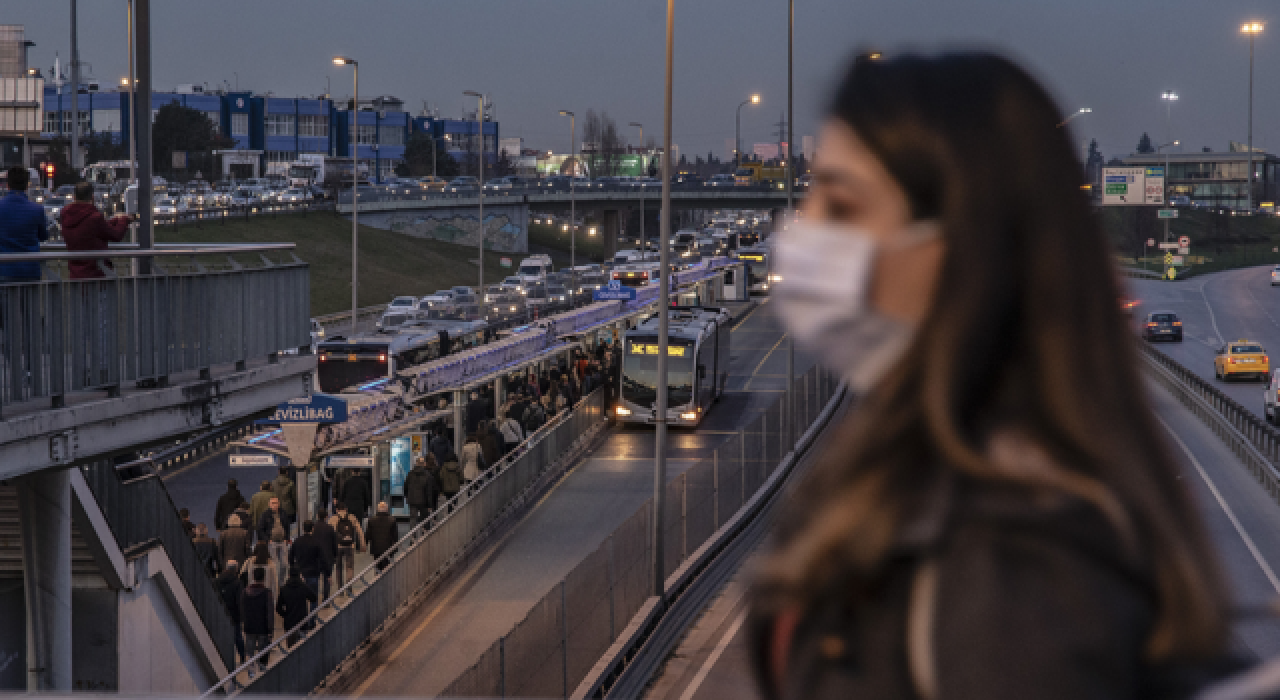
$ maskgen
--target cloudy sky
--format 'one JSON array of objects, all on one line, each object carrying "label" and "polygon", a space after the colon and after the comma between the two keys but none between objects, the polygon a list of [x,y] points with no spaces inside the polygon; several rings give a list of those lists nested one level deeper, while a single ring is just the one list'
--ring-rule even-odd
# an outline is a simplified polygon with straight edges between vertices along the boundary
[{"label": "cloudy sky", "polygon": [[[621,124],[643,122],[646,138],[660,138],[665,4],[660,0],[228,0],[153,0],[154,77],[159,90],[185,83],[227,84],[279,96],[350,95],[351,72],[331,66],[332,54],[356,56],[362,68],[361,93],[398,95],[416,112],[426,103],[456,117],[471,103],[462,92],[475,89],[491,96],[504,136],[523,136],[527,146],[562,151],[568,146],[568,126],[557,110],[605,110]],[[1238,33],[1242,21],[1280,19],[1280,5],[1254,0],[796,0],[795,137],[816,132],[827,91],[855,48],[872,47],[889,52],[978,45],[1018,57],[1047,83],[1067,112],[1086,105],[1095,111],[1072,122],[1079,139],[1096,138],[1107,157],[1132,151],[1144,130],[1161,139],[1167,132],[1162,90],[1176,90],[1181,98],[1173,109],[1172,132],[1190,150],[1225,150],[1228,140],[1245,140],[1249,41]],[[751,92],[762,93],[763,105],[743,109],[743,143],[770,141],[786,104],[786,2],[782,0],[677,0],[673,139],[684,153],[726,152],[733,135],[735,106]],[[116,83],[126,71],[125,0],[80,1],[81,57],[104,84]],[[47,70],[56,55],[69,56],[69,0],[11,3],[0,22],[25,24],[33,63]],[[1280,24],[1256,40],[1254,144],[1280,150]]]}]

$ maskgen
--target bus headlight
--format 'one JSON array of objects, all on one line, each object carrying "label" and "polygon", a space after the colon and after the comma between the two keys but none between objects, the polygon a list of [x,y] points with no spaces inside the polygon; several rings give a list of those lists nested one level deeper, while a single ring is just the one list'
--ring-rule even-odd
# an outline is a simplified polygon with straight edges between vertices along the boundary
[{"label": "bus headlight", "polygon": [[633,412],[629,409],[621,406],[617,406],[616,409],[616,414],[619,416],[630,416]]},{"label": "bus headlight", "polygon": [[768,275],[768,280],[771,282],[781,282],[783,278],[779,275],[773,274]]},{"label": "bus headlight", "polygon": [[697,414],[693,412],[686,412],[680,414],[680,419],[688,421],[695,421],[697,418]]}]

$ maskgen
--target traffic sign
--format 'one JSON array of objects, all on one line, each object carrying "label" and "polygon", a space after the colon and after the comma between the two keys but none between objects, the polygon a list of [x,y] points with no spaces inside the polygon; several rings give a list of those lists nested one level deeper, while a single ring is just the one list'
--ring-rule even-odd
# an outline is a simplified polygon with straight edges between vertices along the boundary
[{"label": "traffic sign", "polygon": [[1147,247],[1152,247],[1156,245],[1155,239],[1151,238],[1148,238],[1146,244]]},{"label": "traffic sign", "polygon": [[619,280],[614,279],[609,281],[608,285],[604,288],[596,289],[593,295],[594,301],[634,301],[636,298],[636,289],[632,287],[622,285]]},{"label": "traffic sign", "polygon": [[506,257],[502,257],[499,262],[501,267],[508,268],[512,267],[512,262],[511,258]]},{"label": "traffic sign", "polygon": [[1174,280],[1177,275],[1176,268],[1169,266],[1166,275],[1169,280]]},{"label": "traffic sign", "polygon": [[1179,247],[1177,250],[1179,255],[1190,255],[1190,247]]},{"label": "traffic sign", "polygon": [[1159,209],[1158,212],[1158,219],[1174,219],[1178,218],[1178,209]]},{"label": "traffic sign", "polygon": [[1174,255],[1170,252],[1166,252],[1165,257],[1165,263],[1167,266],[1174,264]]},{"label": "traffic sign", "polygon": [[1103,169],[1103,205],[1160,205],[1165,203],[1164,182],[1164,167],[1117,167]]},{"label": "traffic sign", "polygon": [[1191,242],[1189,236],[1179,236],[1178,242],[1180,247],[1189,247]]},{"label": "traffic sign", "polygon": [[1158,245],[1159,249],[1164,250],[1173,250],[1178,248],[1180,246],[1176,243],[1170,242],[1163,242]]}]

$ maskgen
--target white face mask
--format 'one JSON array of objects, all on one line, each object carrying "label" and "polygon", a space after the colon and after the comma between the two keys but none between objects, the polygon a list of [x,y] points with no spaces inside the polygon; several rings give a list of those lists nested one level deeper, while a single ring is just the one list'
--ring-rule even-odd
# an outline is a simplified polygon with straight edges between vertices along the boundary
[{"label": "white face mask", "polygon": [[[886,316],[870,305],[869,292],[879,245],[875,237],[858,227],[797,219],[784,231],[777,234],[774,249],[775,273],[782,279],[774,285],[772,303],[777,305],[776,313],[797,343],[826,366],[840,373],[854,391],[864,392],[873,386],[907,350],[915,334],[916,325]],[[893,238],[892,249],[914,246],[936,238],[940,233],[937,221],[920,221]]]}]

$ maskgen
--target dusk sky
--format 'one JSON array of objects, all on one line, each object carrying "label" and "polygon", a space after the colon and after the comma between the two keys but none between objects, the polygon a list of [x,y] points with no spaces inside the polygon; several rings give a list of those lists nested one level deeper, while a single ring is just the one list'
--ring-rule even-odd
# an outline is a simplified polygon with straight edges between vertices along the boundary
[{"label": "dusk sky", "polygon": [[[363,0],[357,3],[334,0],[165,0],[153,3],[154,84],[165,91],[181,83],[227,84],[278,96],[351,95],[351,71],[330,65],[333,54],[348,54],[361,61],[361,95],[396,95],[416,114],[425,102],[454,118],[473,103],[461,93],[473,89],[490,95],[504,136],[523,136],[527,147],[566,150],[569,126],[557,110],[604,110],[614,117],[632,143],[639,143],[631,121],[644,123],[646,140],[661,138],[665,3],[661,0]],[[1205,0],[868,0],[797,0],[796,11],[795,104],[797,139],[816,132],[830,86],[856,48],[872,47],[888,52],[977,46],[999,50],[1022,61],[1047,83],[1066,113],[1087,105],[1095,112],[1072,121],[1078,141],[1095,137],[1107,158],[1132,152],[1143,130],[1163,141],[1167,132],[1162,90],[1173,89],[1182,97],[1173,107],[1173,134],[1187,150],[1226,150],[1228,140],[1246,140],[1248,40],[1238,32],[1242,21],[1280,19],[1280,5],[1257,1]],[[683,154],[729,154],[736,105],[754,91],[762,94],[763,105],[743,108],[743,143],[771,141],[786,100],[786,2],[782,0],[677,0],[673,139]],[[89,0],[79,3],[81,57],[108,90],[126,72],[125,0]],[[26,25],[32,63],[47,71],[57,51],[66,65],[69,43],[69,0],[10,4],[0,21]],[[1255,58],[1255,145],[1280,152],[1280,25],[1258,37]]]}]

